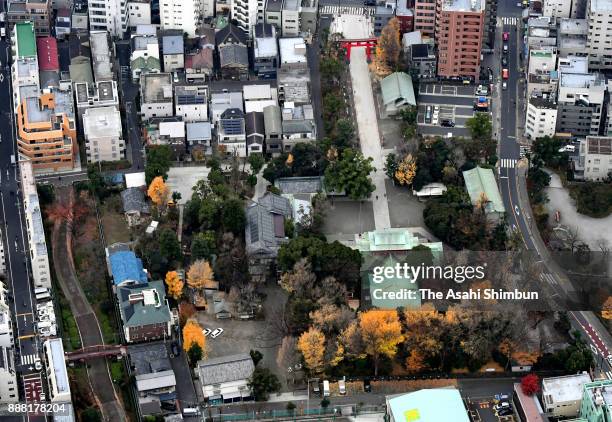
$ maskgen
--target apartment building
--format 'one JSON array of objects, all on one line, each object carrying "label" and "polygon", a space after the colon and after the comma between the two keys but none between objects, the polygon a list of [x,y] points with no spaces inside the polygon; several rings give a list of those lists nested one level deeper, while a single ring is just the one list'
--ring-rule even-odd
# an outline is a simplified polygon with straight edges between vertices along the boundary
[{"label": "apartment building", "polygon": [[9,304],[9,300],[7,296],[7,290],[4,284],[0,281],[0,347],[12,348],[14,345],[14,338],[12,316],[11,310]]},{"label": "apartment building", "polygon": [[181,117],[184,122],[208,121],[208,85],[179,85],[175,87],[174,99],[175,107],[175,116]]},{"label": "apartment building", "polygon": [[145,74],[141,75],[141,85],[140,89],[141,103],[141,113],[145,121],[154,117],[168,117],[173,116],[173,98],[172,75],[168,73],[160,73],[158,74]]},{"label": "apartment building", "polygon": [[235,155],[242,158],[247,156],[246,139],[246,130],[243,110],[236,108],[231,108],[224,111],[221,115],[217,125],[218,145],[224,150],[226,154]]},{"label": "apartment building", "polygon": [[586,19],[573,19],[562,19],[558,20],[559,29],[557,35],[557,44],[559,55],[563,57],[570,56],[586,56],[587,52],[588,24]]},{"label": "apartment building", "polygon": [[14,350],[13,348],[1,346],[0,349],[0,403],[15,403],[19,401],[18,389],[16,372]]},{"label": "apartment building", "polygon": [[17,143],[19,155],[30,159],[36,173],[48,173],[65,170],[71,170],[74,166],[74,162],[77,146],[75,116],[72,90],[70,82],[65,82],[56,89],[46,89],[40,95],[23,98],[17,110],[17,126],[18,136]]},{"label": "apartment building", "polygon": [[536,48],[530,49],[529,53],[528,70],[528,74],[545,74],[556,70],[557,62],[557,51],[556,47],[551,47],[545,46]]},{"label": "apartment building", "polygon": [[87,159],[89,163],[118,161],[125,158],[125,142],[123,138],[120,112],[116,106],[110,106],[108,107],[102,107],[90,108],[86,110],[83,116],[83,128],[86,146]]},{"label": "apartment building", "polygon": [[162,52],[163,56],[164,72],[173,72],[184,69],[184,41],[182,35],[164,35],[162,38]]},{"label": "apartment building", "polygon": [[542,0],[542,14],[545,16],[549,16],[557,18],[570,18],[571,12],[572,1],[564,0]]},{"label": "apartment building", "polygon": [[87,109],[99,107],[105,107],[114,106],[119,107],[119,99],[117,87],[117,83],[114,81],[104,81],[95,83],[79,82],[74,84],[76,103],[79,124],[82,128],[82,118]]},{"label": "apartment building", "polygon": [[35,33],[34,26],[32,22],[22,22],[15,25],[11,34],[12,38],[11,42],[13,46],[13,61],[11,67],[11,77],[13,96],[13,109],[16,112],[23,97],[30,95],[38,95],[40,88],[39,71]]},{"label": "apartment building", "polygon": [[274,25],[276,27],[277,31],[281,31],[282,25],[281,27],[282,20],[283,0],[267,0],[265,5],[264,12],[264,21],[265,23]]},{"label": "apartment building", "polygon": [[557,105],[554,100],[540,96],[538,97],[534,96],[529,98],[526,114],[525,135],[532,140],[547,136],[553,137],[556,131],[557,111]]},{"label": "apartment building", "polygon": [[560,72],[558,97],[557,132],[566,133],[576,136],[599,135],[602,128],[602,120],[605,95],[607,90],[606,79],[602,74],[596,73],[585,74]]},{"label": "apartment building", "polygon": [[497,14],[498,0],[486,0],[485,9],[485,13],[483,33],[483,46],[489,49],[493,49],[495,45],[495,41],[497,20]]},{"label": "apartment building", "polygon": [[161,72],[161,68],[159,42],[156,34],[150,35],[139,34],[132,37],[130,41],[131,47],[130,67],[132,74],[132,79],[136,82],[140,79],[140,75],[144,73],[157,73]]},{"label": "apartment building", "polygon": [[298,35],[300,31],[300,0],[285,0],[283,4],[282,13],[281,32],[283,37],[294,37]]},{"label": "apartment building", "polygon": [[589,0],[587,8],[588,36],[587,48],[589,60],[589,68],[598,70],[603,69],[612,69],[612,0]]},{"label": "apartment building", "polygon": [[128,15],[128,22],[129,26],[132,30],[136,29],[140,25],[150,25],[152,21],[151,4],[151,0],[130,0],[127,7]]},{"label": "apartment building", "polygon": [[242,29],[247,34],[248,38],[252,38],[253,27],[258,23],[260,15],[264,17],[264,9],[263,0],[231,0],[230,4],[231,6],[231,13],[232,19],[236,21],[238,27]]},{"label": "apartment building", "polygon": [[612,380],[600,380],[585,384],[583,385],[583,396],[580,411],[580,417],[589,422],[611,422],[610,408],[612,407]]},{"label": "apartment building", "polygon": [[129,24],[128,19],[129,14],[128,9],[128,2],[124,0],[88,0],[88,8],[90,31],[108,31],[111,36],[122,37],[128,28]]},{"label": "apartment building", "polygon": [[91,50],[94,80],[97,82],[114,80],[112,58],[109,40],[109,34],[105,31],[90,31],[89,41]]},{"label": "apartment building", "polygon": [[254,31],[253,56],[254,66],[254,71],[261,77],[275,77],[278,64],[278,47],[276,35],[276,28],[274,25],[265,23],[260,23],[255,26]]},{"label": "apartment building", "polygon": [[35,30],[36,36],[46,36],[50,35],[50,22],[51,6],[48,0],[10,0],[7,2],[6,19],[10,26],[25,22],[31,22],[33,25]]},{"label": "apartment building", "polygon": [[414,5],[414,31],[420,31],[423,39],[434,39],[436,28],[436,0],[415,0]]},{"label": "apartment building", "polygon": [[583,386],[591,381],[590,375],[585,372],[580,374],[546,378],[542,380],[542,398],[545,410],[548,415],[555,418],[574,418],[578,416],[582,400],[583,392]]},{"label": "apartment building", "polygon": [[317,29],[319,16],[318,13],[318,0],[301,0],[300,15],[300,28],[301,32],[307,32],[311,34],[316,33]]},{"label": "apartment building", "polygon": [[485,0],[442,0],[436,18],[436,37],[438,48],[438,76],[449,78],[454,77],[466,77],[478,82],[480,71],[480,59],[483,35]]},{"label": "apartment building", "polygon": [[198,29],[201,24],[202,10],[202,2],[199,0],[160,0],[159,4],[160,16],[160,25],[162,30],[179,30],[184,33],[187,33],[189,37],[195,37]]},{"label": "apartment building", "polygon": [[24,205],[27,234],[28,234],[29,257],[31,261],[32,271],[32,276],[35,288],[51,288],[51,278],[49,260],[44,231],[43,220],[37,192],[32,161],[28,160],[19,161],[21,182]]},{"label": "apartment building", "polygon": [[578,159],[573,161],[574,167],[574,173],[577,179],[581,179],[593,181],[601,181],[608,180],[612,174],[612,137],[592,136],[587,136],[586,139],[581,140],[579,150]]}]

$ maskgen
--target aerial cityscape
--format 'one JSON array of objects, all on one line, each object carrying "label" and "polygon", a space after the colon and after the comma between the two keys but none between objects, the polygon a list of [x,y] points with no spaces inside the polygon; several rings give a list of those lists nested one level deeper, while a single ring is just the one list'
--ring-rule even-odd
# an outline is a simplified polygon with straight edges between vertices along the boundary
[{"label": "aerial cityscape", "polygon": [[241,421],[480,422],[612,422],[612,0],[3,0],[0,4],[0,146],[0,421],[114,422]]}]

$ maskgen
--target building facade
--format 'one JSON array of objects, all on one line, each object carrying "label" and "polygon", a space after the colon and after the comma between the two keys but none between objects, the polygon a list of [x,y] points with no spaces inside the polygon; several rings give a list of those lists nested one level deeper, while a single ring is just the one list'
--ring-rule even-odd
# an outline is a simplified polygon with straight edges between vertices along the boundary
[{"label": "building facade", "polygon": [[421,32],[422,37],[433,40],[435,35],[436,27],[436,0],[415,0],[414,5],[414,30]]},{"label": "building facade", "polygon": [[89,163],[118,161],[125,158],[125,151],[126,147],[123,138],[120,112],[115,106],[103,107],[91,108],[86,111],[83,116],[83,128],[86,146],[87,159]]},{"label": "building facade", "polygon": [[587,19],[588,25],[587,48],[589,60],[589,69],[612,69],[612,50],[610,44],[610,38],[612,35],[612,0],[589,0],[587,8]]},{"label": "building facade", "polygon": [[128,18],[129,14],[128,9],[128,2],[124,0],[88,0],[88,8],[90,28],[91,31],[108,31],[113,36],[122,37],[128,28]]},{"label": "building facade", "polygon": [[532,97],[528,99],[528,103],[526,115],[525,135],[530,139],[534,140],[546,136],[553,137],[556,131],[557,109],[557,104],[553,100],[541,97]]},{"label": "building facade", "polygon": [[189,37],[195,37],[198,29],[202,21],[202,4],[201,0],[164,0],[160,2],[160,25],[163,30],[179,30],[182,32],[187,33]]},{"label": "building facade", "polygon": [[436,39],[438,47],[438,76],[445,78],[458,77],[469,78],[477,82],[480,74],[480,60],[483,37],[485,0],[449,0],[443,2],[439,5],[436,20]]}]

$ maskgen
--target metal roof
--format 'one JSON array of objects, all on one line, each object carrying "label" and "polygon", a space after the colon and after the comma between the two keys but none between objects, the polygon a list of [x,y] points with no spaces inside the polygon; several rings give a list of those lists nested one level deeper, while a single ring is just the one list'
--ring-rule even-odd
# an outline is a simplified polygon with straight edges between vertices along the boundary
[{"label": "metal roof", "polygon": [[487,169],[477,166],[476,168],[463,172],[463,175],[467,190],[472,204],[474,205],[478,204],[484,194],[488,202],[485,207],[486,213],[495,212],[504,213],[505,209],[495,178],[494,174],[492,169]]},{"label": "metal roof", "polygon": [[178,35],[167,35],[162,37],[162,49],[164,55],[175,54],[184,54],[184,44],[183,37]]},{"label": "metal roof", "polygon": [[411,77],[405,73],[401,72],[396,72],[384,78],[381,82],[381,88],[384,105],[395,103],[398,99],[402,99],[407,103],[411,105],[416,105],[416,101]]},{"label": "metal roof", "polygon": [[202,385],[207,385],[218,384],[249,379],[255,368],[252,359],[249,354],[238,354],[209,359],[198,362],[197,371]]}]

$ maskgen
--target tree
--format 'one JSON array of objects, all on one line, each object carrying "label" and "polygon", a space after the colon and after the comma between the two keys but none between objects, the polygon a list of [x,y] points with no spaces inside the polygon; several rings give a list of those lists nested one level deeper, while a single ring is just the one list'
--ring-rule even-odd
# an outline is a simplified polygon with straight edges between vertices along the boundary
[{"label": "tree", "polygon": [[250,355],[252,359],[255,366],[257,366],[259,362],[263,359],[263,355],[260,351],[251,349],[250,351]]},{"label": "tree", "polygon": [[525,376],[521,379],[521,389],[523,393],[528,396],[532,396],[540,391],[540,387],[539,378],[536,374],[532,373]]},{"label": "tree", "polygon": [[404,158],[399,164],[397,169],[394,175],[395,179],[399,182],[400,185],[411,185],[416,173],[417,168],[416,161],[411,154],[407,154]]},{"label": "tree", "polygon": [[201,360],[203,356],[203,351],[200,345],[199,344],[194,342],[191,345],[187,352],[189,360],[192,364],[194,367],[197,362]]},{"label": "tree", "polygon": [[412,349],[406,361],[406,367],[409,371],[414,373],[423,371],[427,366],[423,354],[418,350]]},{"label": "tree", "polygon": [[230,231],[240,236],[244,231],[246,223],[246,219],[243,202],[237,199],[230,199],[225,201],[224,201],[221,207],[221,218],[223,227],[225,231]]},{"label": "tree", "polygon": [[88,408],[84,410],[81,414],[81,420],[84,422],[100,422],[102,419],[99,410],[94,407],[88,407]]},{"label": "tree", "polygon": [[208,230],[200,233],[195,234],[192,240],[191,247],[191,260],[198,260],[202,259],[209,260],[216,249],[216,242],[215,235],[214,231]]},{"label": "tree", "polygon": [[359,200],[369,197],[375,188],[369,176],[375,169],[371,164],[373,160],[371,157],[365,158],[362,153],[347,147],[344,151],[340,160],[330,164],[326,170],[325,175],[325,181],[328,189],[333,190],[338,192],[343,191],[352,199]]},{"label": "tree", "polygon": [[492,137],[492,125],[490,115],[487,113],[476,113],[475,115],[466,121],[465,125],[469,130],[472,138],[476,140],[480,140],[489,139]]},{"label": "tree", "polygon": [[163,177],[157,175],[148,186],[147,194],[151,199],[154,204],[160,209],[166,206],[168,202],[169,190],[164,181]]},{"label": "tree", "polygon": [[193,344],[199,345],[204,356],[206,351],[206,339],[203,333],[202,328],[199,324],[195,319],[189,319],[183,328],[183,348],[188,353]]},{"label": "tree", "polygon": [[279,368],[287,368],[292,367],[299,362],[299,356],[297,352],[297,339],[292,336],[284,336],[282,341],[277,353],[276,362]]},{"label": "tree", "polygon": [[401,326],[396,310],[370,310],[359,314],[359,324],[366,353],[372,357],[374,364],[374,375],[377,376],[381,357],[385,357],[392,358],[397,353],[397,345],[404,340],[401,330]]},{"label": "tree", "polygon": [[401,49],[400,36],[400,28],[399,19],[393,17],[382,30],[377,43],[375,61],[377,72],[382,75],[390,73],[396,70],[398,66]]},{"label": "tree", "polygon": [[256,401],[264,401],[268,400],[270,393],[279,392],[281,385],[276,375],[271,372],[268,368],[256,367],[249,381],[248,385],[251,390]]},{"label": "tree", "polygon": [[202,260],[198,260],[193,263],[190,267],[187,274],[187,282],[190,287],[194,289],[199,290],[207,288],[212,288],[216,284],[214,280],[214,274],[212,269],[208,261]]},{"label": "tree", "polygon": [[165,228],[160,231],[159,238],[159,250],[162,256],[166,258],[170,262],[177,260],[182,256],[180,244],[177,237],[176,233],[172,230],[168,228]]},{"label": "tree", "polygon": [[610,320],[612,319],[612,296],[608,296],[603,305],[602,306],[601,316],[605,319]]},{"label": "tree", "polygon": [[398,170],[399,166],[398,161],[396,154],[392,153],[389,153],[386,158],[385,164],[384,167],[385,174],[386,174],[388,178],[393,180],[395,179],[395,175]]},{"label": "tree", "polygon": [[195,315],[197,311],[195,307],[192,303],[186,301],[182,301],[179,305],[179,323],[182,328],[190,318],[191,319]]},{"label": "tree", "polygon": [[170,146],[166,145],[155,145],[153,146],[148,146],[146,150],[146,159],[145,175],[147,186],[151,183],[155,177],[161,176],[165,180],[170,167],[171,160],[173,155]]},{"label": "tree", "polygon": [[308,331],[304,332],[299,338],[298,343],[298,348],[303,355],[305,364],[312,373],[322,373],[325,364],[324,360],[325,350],[325,336],[321,331],[315,328],[311,327]]},{"label": "tree", "polygon": [[341,150],[349,146],[350,145],[355,133],[353,123],[348,119],[342,118],[337,121],[335,125],[334,132],[332,138],[332,142],[334,146]]},{"label": "tree", "polygon": [[167,292],[169,296],[176,300],[177,300],[182,296],[183,292],[184,282],[180,278],[176,271],[171,271],[166,274],[165,280],[167,287]]},{"label": "tree", "polygon": [[264,163],[265,165],[265,160],[262,154],[258,153],[253,153],[249,155],[247,160],[251,167],[251,174],[256,175],[260,172],[263,167]]}]

